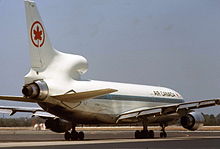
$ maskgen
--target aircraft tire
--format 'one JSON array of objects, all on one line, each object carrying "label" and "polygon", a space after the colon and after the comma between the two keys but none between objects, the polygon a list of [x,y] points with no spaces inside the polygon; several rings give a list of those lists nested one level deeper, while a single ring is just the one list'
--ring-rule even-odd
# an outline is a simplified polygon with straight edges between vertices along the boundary
[{"label": "aircraft tire", "polygon": [[141,137],[141,132],[138,130],[136,130],[135,133],[135,139],[140,139]]},{"label": "aircraft tire", "polygon": [[84,134],[81,130],[78,134],[79,141],[80,140],[84,140]]},{"label": "aircraft tire", "polygon": [[141,133],[141,139],[144,139],[149,138],[149,134],[147,130],[142,130]]},{"label": "aircraft tire", "polygon": [[168,137],[167,136],[167,133],[165,131],[164,133],[164,138]]},{"label": "aircraft tire", "polygon": [[78,136],[79,136],[78,132],[74,131],[72,131],[71,134],[71,139],[72,141],[77,140],[78,140]]},{"label": "aircraft tire", "polygon": [[160,134],[160,138],[163,138],[164,137],[164,133],[162,131]]},{"label": "aircraft tire", "polygon": [[148,135],[149,138],[154,138],[154,131],[153,130],[149,130]]},{"label": "aircraft tire", "polygon": [[166,138],[167,137],[167,133],[165,132],[161,132],[160,134],[160,138]]},{"label": "aircraft tire", "polygon": [[71,139],[71,134],[67,131],[66,133],[65,131],[64,137],[66,141],[70,141]]}]

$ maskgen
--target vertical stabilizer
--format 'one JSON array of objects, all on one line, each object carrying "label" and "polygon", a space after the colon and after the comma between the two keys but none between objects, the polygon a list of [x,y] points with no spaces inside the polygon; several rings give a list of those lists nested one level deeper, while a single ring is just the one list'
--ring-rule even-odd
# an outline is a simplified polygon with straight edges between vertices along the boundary
[{"label": "vertical stabilizer", "polygon": [[48,37],[44,26],[40,16],[36,5],[35,2],[26,0],[28,1],[25,1],[26,19],[27,24],[28,36],[29,45],[31,60],[31,64],[32,68],[36,71],[41,71],[45,69],[50,63],[53,58],[56,54],[56,53],[52,46]]}]

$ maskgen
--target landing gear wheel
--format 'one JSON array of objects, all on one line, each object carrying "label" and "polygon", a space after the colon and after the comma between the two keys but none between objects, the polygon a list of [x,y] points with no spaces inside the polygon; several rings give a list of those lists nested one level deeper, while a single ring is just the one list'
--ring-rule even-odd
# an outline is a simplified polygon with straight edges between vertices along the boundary
[{"label": "landing gear wheel", "polygon": [[167,137],[167,133],[165,132],[161,132],[160,134],[160,138],[166,138]]},{"label": "landing gear wheel", "polygon": [[135,133],[135,139],[140,139],[141,137],[141,132],[138,130],[136,130]]},{"label": "landing gear wheel", "polygon": [[154,131],[153,130],[149,130],[148,132],[148,125],[147,121],[148,123],[147,119],[146,119],[142,121],[143,125],[143,130],[140,131],[138,130],[135,131],[135,138],[138,139],[155,138],[154,137]]},{"label": "landing gear wheel", "polygon": [[143,139],[150,138],[154,138],[154,131],[152,130],[149,131],[145,130],[141,130],[143,131],[136,130],[135,133],[135,139]]},{"label": "landing gear wheel", "polygon": [[166,138],[167,137],[167,133],[165,131],[165,127],[169,126],[165,123],[163,123],[161,124],[160,125],[162,129],[161,128],[162,133],[161,131],[160,136],[162,138]]},{"label": "landing gear wheel", "polygon": [[160,134],[160,138],[163,138],[164,137],[164,133],[162,131]]},{"label": "landing gear wheel", "polygon": [[67,131],[66,133],[65,131],[64,137],[66,141],[70,141],[71,139],[71,134]]},{"label": "landing gear wheel", "polygon": [[149,138],[154,138],[154,131],[153,130],[149,130],[148,134]]},{"label": "landing gear wheel", "polygon": [[147,130],[142,130],[141,133],[141,138],[144,139],[149,138],[149,134]]},{"label": "landing gear wheel", "polygon": [[165,131],[164,133],[164,138],[168,137],[167,136],[167,133]]},{"label": "landing gear wheel", "polygon": [[79,141],[80,140],[84,140],[84,134],[81,130],[78,134]]},{"label": "landing gear wheel", "polygon": [[72,131],[71,134],[71,140],[78,140],[78,136],[79,136],[78,132],[74,131]]}]

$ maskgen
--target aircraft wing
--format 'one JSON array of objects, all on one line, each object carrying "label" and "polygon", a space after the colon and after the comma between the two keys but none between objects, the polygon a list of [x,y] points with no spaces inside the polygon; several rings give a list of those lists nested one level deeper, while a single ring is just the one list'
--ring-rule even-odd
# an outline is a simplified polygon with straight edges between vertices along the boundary
[{"label": "aircraft wing", "polygon": [[0,106],[0,113],[9,113],[11,115],[15,114],[17,112],[27,112],[34,113],[38,111],[42,111],[40,112],[45,111],[41,108],[35,107],[23,107],[9,106]]},{"label": "aircraft wing", "polygon": [[24,107],[8,106],[0,106],[0,113],[5,113],[10,114],[10,116],[14,115],[17,112],[27,112],[32,113],[32,116],[37,116],[45,118],[55,118],[56,116],[49,113],[45,111],[41,108],[37,107]]},{"label": "aircraft wing", "polygon": [[168,115],[176,113],[180,113],[185,111],[189,111],[193,109],[197,109],[211,106],[220,105],[220,99],[212,99],[208,100],[203,100],[199,101],[189,102],[184,103],[167,105],[163,106],[159,106],[151,108],[144,107],[136,109],[129,111],[123,113],[118,116],[117,123],[121,122],[125,120],[132,120],[136,119],[138,121],[139,118],[143,118],[154,117],[154,118]]}]

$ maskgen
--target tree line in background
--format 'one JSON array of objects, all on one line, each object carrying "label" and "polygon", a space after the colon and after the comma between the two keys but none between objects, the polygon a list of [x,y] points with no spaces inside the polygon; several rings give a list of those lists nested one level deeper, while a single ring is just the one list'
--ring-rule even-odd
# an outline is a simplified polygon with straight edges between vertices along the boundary
[{"label": "tree line in background", "polygon": [[219,114],[216,116],[212,115],[214,114],[209,115],[207,114],[203,114],[203,115],[205,119],[204,125],[207,126],[220,126],[220,114]]},{"label": "tree line in background", "polygon": [[[26,118],[21,117],[23,118],[21,118],[0,118],[0,127],[30,127],[35,125],[36,124],[43,123],[46,121],[38,117]],[[220,114],[219,114],[216,116],[215,117],[212,113],[211,115],[207,114],[203,114],[205,119],[204,125],[207,126],[220,126]]]},{"label": "tree line in background", "polygon": [[44,120],[38,117],[28,118],[20,117],[22,118],[0,118],[0,127],[28,127],[36,125],[34,124],[44,123]]}]

